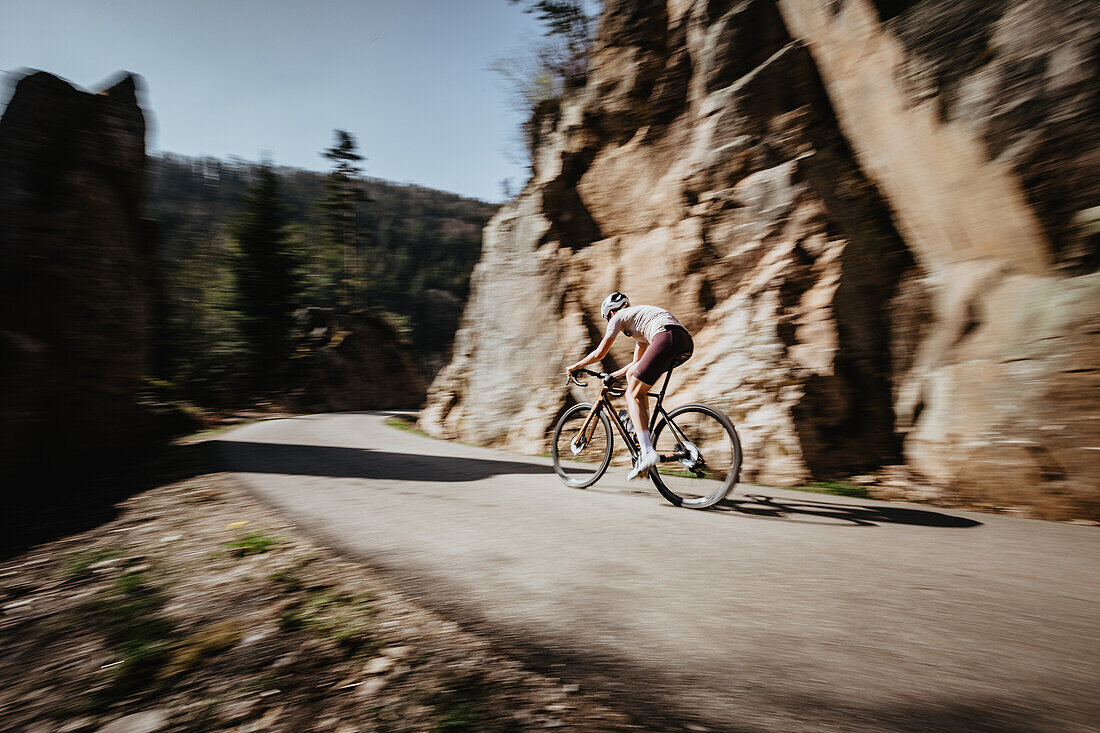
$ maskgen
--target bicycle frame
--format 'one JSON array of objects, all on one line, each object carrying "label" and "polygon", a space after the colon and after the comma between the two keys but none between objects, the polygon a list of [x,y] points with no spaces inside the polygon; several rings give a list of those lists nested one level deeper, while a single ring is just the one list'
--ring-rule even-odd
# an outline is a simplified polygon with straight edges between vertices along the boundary
[{"label": "bicycle frame", "polygon": [[[633,459],[637,458],[640,452],[635,442],[620,419],[610,398],[613,390],[605,384],[601,389],[600,393],[579,433],[584,436],[586,442],[590,440],[597,424],[599,413],[605,409],[627,447]],[[664,418],[669,427],[680,441],[687,441],[686,437],[670,418],[663,406],[663,401],[672,372],[672,368],[666,372],[664,381],[658,394],[647,396],[657,400],[651,412],[648,430],[653,433],[659,416]],[[669,462],[678,460],[675,456],[667,456],[661,455],[661,462]],[[614,396],[622,396],[624,392]]]},{"label": "bicycle frame", "polygon": [[[671,377],[670,368],[657,392],[650,395],[655,401],[646,427],[668,453],[659,453],[659,463],[678,463],[682,465],[671,472],[655,465],[648,470],[649,477],[663,497],[675,506],[704,509],[722,500],[736,484],[741,464],[741,445],[734,426],[722,412],[707,405],[691,403],[667,412],[663,402]],[[641,452],[611,398],[622,396],[625,392],[609,375],[578,368],[569,374],[569,382],[583,388],[590,384],[575,378],[579,374],[599,378],[603,384],[598,396],[591,404],[573,405],[562,413],[553,432],[552,454],[555,471],[565,484],[577,488],[586,488],[601,479],[613,459],[614,437],[608,423],[598,426],[603,419],[602,411],[607,410],[635,465]],[[573,466],[570,453],[577,457],[588,448],[598,431],[601,438],[594,451],[576,459],[588,467]],[[696,444],[674,420],[687,415],[688,430],[700,443]],[[717,462],[712,469],[703,453],[712,453]],[[697,484],[683,479],[707,479]],[[704,421],[697,425],[691,415]],[[662,436],[667,426],[667,442]]]}]

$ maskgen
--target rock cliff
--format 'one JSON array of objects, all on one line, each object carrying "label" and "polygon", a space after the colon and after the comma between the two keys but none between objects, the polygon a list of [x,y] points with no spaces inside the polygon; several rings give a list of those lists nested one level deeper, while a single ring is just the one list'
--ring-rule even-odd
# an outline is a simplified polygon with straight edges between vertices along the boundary
[{"label": "rock cliff", "polygon": [[[861,0],[608,0],[584,85],[542,111],[533,177],[521,195],[491,219],[451,363],[432,384],[420,424],[434,435],[540,453],[557,415],[583,392],[564,390],[562,368],[589,349],[603,331],[597,305],[613,289],[672,310],[695,335],[696,355],[673,378],[674,404],[696,399],[718,404],[735,420],[745,445],[745,480],[788,485],[904,463],[913,479],[934,489],[941,500],[1026,508],[1040,517],[1100,515],[1100,274],[1100,184],[1093,174],[1100,151],[1095,67],[1098,18],[1094,3],[963,0],[896,2]],[[626,363],[630,345],[617,344],[607,366]]]},{"label": "rock cliff", "polygon": [[86,93],[49,74],[37,72],[20,79],[0,122],[0,439],[0,465],[26,462],[52,468],[73,449],[89,453],[132,443],[145,425],[135,402],[143,371],[148,302],[148,236],[140,219],[145,169],[145,121],[137,99],[137,81],[128,74],[100,93]]}]

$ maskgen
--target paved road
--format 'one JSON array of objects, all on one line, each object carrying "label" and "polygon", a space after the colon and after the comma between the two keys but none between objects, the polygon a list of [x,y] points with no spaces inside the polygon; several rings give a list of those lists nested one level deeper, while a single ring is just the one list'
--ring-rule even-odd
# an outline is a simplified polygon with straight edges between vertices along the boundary
[{"label": "paved road", "polygon": [[237,429],[220,443],[224,460],[247,486],[309,532],[383,570],[418,599],[490,635],[549,671],[625,701],[643,716],[662,711],[674,720],[716,731],[1099,731],[1100,529],[745,486],[717,511],[678,510],[665,503],[651,486],[612,474],[587,491],[566,488],[553,475],[548,461],[429,439],[389,427],[378,413],[325,415],[260,422]]}]

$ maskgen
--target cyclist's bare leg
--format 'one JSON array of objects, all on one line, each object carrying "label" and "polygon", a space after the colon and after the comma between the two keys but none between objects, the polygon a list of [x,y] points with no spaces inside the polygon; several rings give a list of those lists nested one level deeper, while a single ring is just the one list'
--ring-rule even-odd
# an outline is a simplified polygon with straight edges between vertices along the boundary
[{"label": "cyclist's bare leg", "polygon": [[649,421],[648,394],[652,386],[643,382],[631,373],[628,376],[627,403],[628,412],[633,423],[637,434],[641,435],[641,430],[648,430]]},{"label": "cyclist's bare leg", "polygon": [[632,375],[628,381],[628,410],[634,423],[640,449],[640,453],[628,475],[628,479],[641,478],[645,477],[651,468],[656,465],[659,461],[648,431],[649,420],[648,399],[648,394],[652,386]]}]

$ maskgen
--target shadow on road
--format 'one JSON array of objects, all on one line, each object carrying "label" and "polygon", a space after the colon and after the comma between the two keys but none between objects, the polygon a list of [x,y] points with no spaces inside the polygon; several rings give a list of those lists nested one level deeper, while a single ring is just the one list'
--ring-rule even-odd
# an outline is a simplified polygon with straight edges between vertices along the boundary
[{"label": "shadow on road", "polygon": [[[231,470],[239,472],[346,478],[435,482],[470,482],[498,476],[552,474],[550,466],[516,461],[399,453],[369,449],[234,441],[213,441],[214,445],[223,457]],[[981,522],[938,512],[901,507],[861,505],[814,500],[781,499],[760,494],[749,494],[724,500],[709,511],[713,512],[791,521],[872,526],[883,524],[963,528],[980,526]]]},{"label": "shadow on road", "polygon": [[216,441],[216,446],[232,470],[239,472],[318,476],[322,477],[441,482],[461,482],[476,481],[500,475],[533,474],[552,474],[552,469],[548,466],[512,461],[398,453],[377,450],[319,446],[229,441]]},{"label": "shadow on road", "polygon": [[742,498],[725,499],[711,510],[750,516],[797,521],[816,518],[832,523],[843,522],[858,526],[876,526],[883,523],[936,527],[968,528],[979,526],[983,523],[971,519],[936,512],[902,507],[857,505],[816,500],[803,500],[781,499],[759,494],[749,494]]}]

